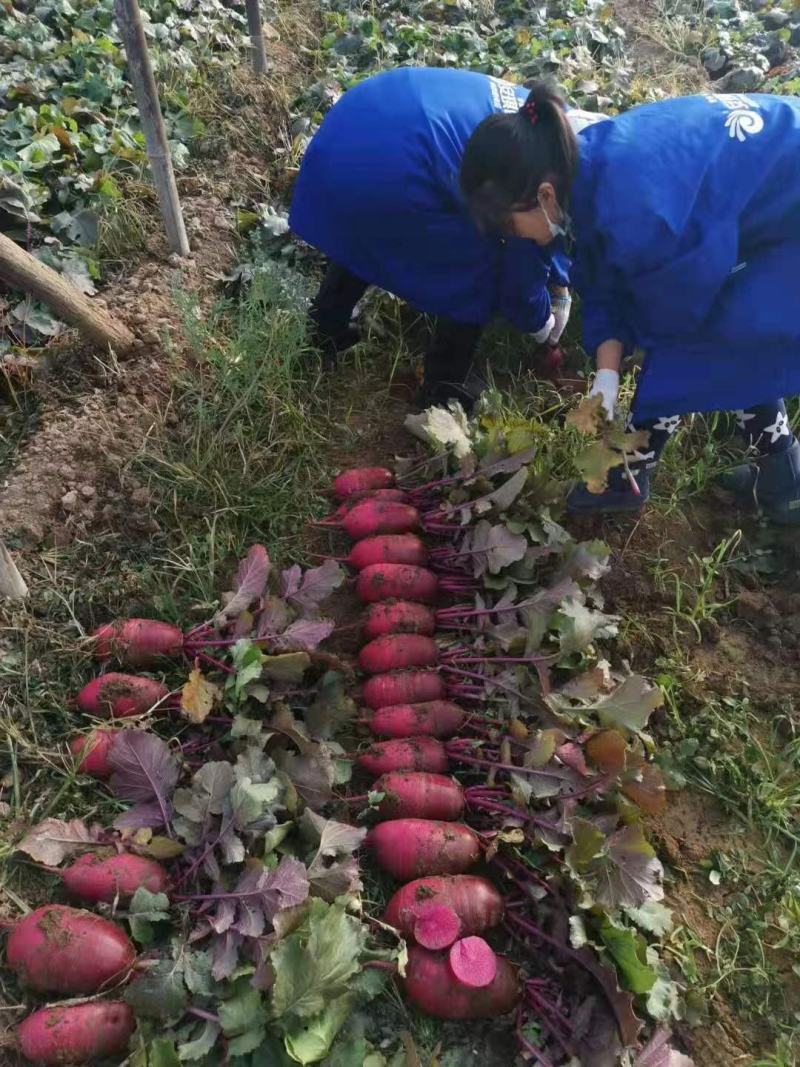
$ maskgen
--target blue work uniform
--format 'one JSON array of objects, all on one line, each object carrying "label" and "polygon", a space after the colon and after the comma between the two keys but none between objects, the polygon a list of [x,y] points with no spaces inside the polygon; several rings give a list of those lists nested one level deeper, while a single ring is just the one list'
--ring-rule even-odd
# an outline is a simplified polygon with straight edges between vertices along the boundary
[{"label": "blue work uniform", "polygon": [[482,235],[469,217],[459,189],[459,169],[466,142],[483,119],[496,112],[515,112],[525,102],[527,91],[502,80],[472,72],[433,68],[399,68],[367,79],[345,93],[327,115],[307,149],[295,187],[289,225],[297,235],[356,276],[403,299],[418,310],[464,323],[482,324],[501,314],[523,332],[541,332],[551,313],[548,284],[568,285],[569,260],[561,250],[542,250],[529,240]]},{"label": "blue work uniform", "polygon": [[645,358],[632,413],[637,421],[693,411],[741,409],[800,391],[800,100],[788,96],[708,94],[648,104],[582,130],[579,135],[580,163],[570,204],[576,245],[572,278],[582,298],[584,341],[590,354],[607,339],[644,349]]}]

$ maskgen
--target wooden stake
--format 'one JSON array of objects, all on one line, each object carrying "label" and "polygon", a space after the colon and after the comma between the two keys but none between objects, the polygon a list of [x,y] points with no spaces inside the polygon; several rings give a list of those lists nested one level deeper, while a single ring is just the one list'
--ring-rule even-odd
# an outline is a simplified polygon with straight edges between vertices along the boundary
[{"label": "wooden stake", "polygon": [[187,256],[190,251],[175,180],[171,157],[156,87],[143,30],[138,0],[114,0],[114,11],[126,53],[128,71],[136,96],[140,120],[146,143],[154,184],[158,193],[162,216],[171,250],[182,256]]},{"label": "wooden stake", "polygon": [[0,540],[0,598],[9,599],[25,599],[28,595],[28,588],[5,545]]},{"label": "wooden stake", "polygon": [[125,326],[114,319],[55,271],[37,259],[5,235],[0,234],[0,277],[14,288],[22,290],[45,303],[61,318],[77,327],[85,336],[103,349],[110,347],[119,353],[124,353],[135,345],[135,337]]},{"label": "wooden stake", "polygon": [[254,70],[258,74],[264,74],[267,70],[267,61],[260,6],[260,0],[245,0],[251,47],[251,58]]}]

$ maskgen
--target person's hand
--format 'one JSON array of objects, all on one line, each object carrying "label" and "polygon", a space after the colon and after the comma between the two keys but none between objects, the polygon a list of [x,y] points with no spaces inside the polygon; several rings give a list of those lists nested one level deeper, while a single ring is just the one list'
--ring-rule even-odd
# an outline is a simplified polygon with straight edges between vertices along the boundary
[{"label": "person's hand", "polygon": [[551,296],[551,307],[555,322],[554,326],[548,337],[548,343],[552,345],[557,345],[568,323],[571,309],[572,298],[568,290],[564,290]]},{"label": "person's hand", "polygon": [[533,334],[534,341],[538,344],[542,344],[549,339],[555,327],[556,321],[555,316],[551,313],[543,327],[537,332]]},{"label": "person's hand", "polygon": [[591,398],[599,395],[608,420],[611,421],[614,417],[619,388],[620,379],[618,371],[607,369],[599,369],[596,374],[588,395]]}]

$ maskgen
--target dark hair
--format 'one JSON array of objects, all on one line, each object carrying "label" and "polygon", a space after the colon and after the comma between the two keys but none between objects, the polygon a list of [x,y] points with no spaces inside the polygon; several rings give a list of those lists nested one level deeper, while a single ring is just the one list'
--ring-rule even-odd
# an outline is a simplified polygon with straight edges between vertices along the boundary
[{"label": "dark hair", "polygon": [[467,142],[460,170],[460,185],[469,210],[478,227],[485,232],[501,232],[506,230],[511,211],[529,209],[536,205],[538,188],[544,180],[552,182],[561,206],[567,205],[578,161],[577,140],[567,120],[564,101],[556,91],[545,83],[535,83],[525,103],[516,113],[494,114],[482,121]]}]

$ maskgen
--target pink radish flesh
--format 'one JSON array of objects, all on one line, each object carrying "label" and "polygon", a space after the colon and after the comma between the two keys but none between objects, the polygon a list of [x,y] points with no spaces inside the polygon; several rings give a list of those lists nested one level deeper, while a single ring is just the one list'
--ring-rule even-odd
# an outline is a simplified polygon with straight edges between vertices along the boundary
[{"label": "pink radish flesh", "polygon": [[461,923],[455,912],[451,908],[441,904],[431,903],[420,908],[414,927],[414,936],[417,943],[431,950],[440,950],[449,947],[459,938],[461,931]]},{"label": "pink radish flesh", "polygon": [[497,975],[497,957],[486,941],[479,936],[472,936],[456,941],[450,949],[449,962],[453,974],[461,984],[477,989],[485,988],[491,985]]}]

